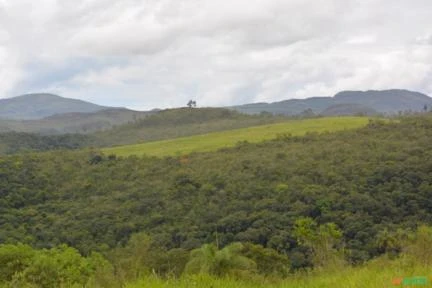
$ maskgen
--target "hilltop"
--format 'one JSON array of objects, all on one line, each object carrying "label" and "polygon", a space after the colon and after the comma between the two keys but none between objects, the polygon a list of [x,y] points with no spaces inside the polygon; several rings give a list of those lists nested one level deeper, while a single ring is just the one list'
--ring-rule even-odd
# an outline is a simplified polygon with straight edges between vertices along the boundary
[{"label": "hilltop", "polygon": [[232,110],[221,108],[178,108],[163,110],[136,121],[109,129],[91,134],[98,140],[95,146],[109,146],[131,144],[160,140],[176,138],[213,132],[236,129],[265,124],[286,121],[286,117],[267,115],[249,115],[240,113]]},{"label": "hilltop", "polygon": [[57,95],[45,93],[38,93],[36,94],[28,94],[6,99],[0,99],[0,119],[30,120],[31,119],[40,119],[57,114],[76,112],[89,113],[109,108],[80,100],[61,97]]}]

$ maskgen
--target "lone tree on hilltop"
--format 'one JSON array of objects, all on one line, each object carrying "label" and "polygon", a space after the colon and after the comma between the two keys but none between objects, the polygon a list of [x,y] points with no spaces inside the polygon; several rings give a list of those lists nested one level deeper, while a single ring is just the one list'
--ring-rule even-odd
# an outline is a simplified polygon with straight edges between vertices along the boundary
[{"label": "lone tree on hilltop", "polygon": [[196,105],[196,101],[192,100],[189,100],[189,102],[187,104],[188,107],[191,108],[195,108],[197,104]]}]

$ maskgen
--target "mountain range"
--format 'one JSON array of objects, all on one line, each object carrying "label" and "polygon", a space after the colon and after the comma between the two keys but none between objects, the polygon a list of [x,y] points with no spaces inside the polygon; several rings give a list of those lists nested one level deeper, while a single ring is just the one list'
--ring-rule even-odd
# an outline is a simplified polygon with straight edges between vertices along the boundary
[{"label": "mountain range", "polygon": [[332,97],[328,96],[322,97],[313,97],[305,99],[291,99],[278,102],[268,103],[257,103],[234,106],[230,108],[243,113],[256,114],[263,112],[267,112],[275,114],[292,115],[297,115],[309,110],[315,114],[326,115],[348,115],[359,114],[370,115],[382,113],[383,114],[395,114],[400,112],[411,111],[413,112],[424,111],[424,108],[432,107],[432,98],[422,93],[405,90],[393,89],[380,91],[371,90],[367,91],[343,91],[338,93]]},{"label": "mountain range", "polygon": [[[60,97],[52,94],[38,93],[40,94],[29,94],[7,99],[0,99],[0,132],[8,132],[12,131],[51,134],[78,133],[89,133],[109,129],[114,126],[136,121],[158,112],[160,110],[144,111],[135,111],[129,109],[103,106],[80,100]],[[279,115],[291,116],[300,115],[321,115],[325,116],[395,114],[408,111],[413,112],[425,111],[432,107],[432,98],[422,93],[405,90],[394,89],[381,91],[370,90],[366,91],[342,91],[331,97],[313,97],[305,99],[292,99],[270,103],[253,103],[228,107],[224,107],[246,114],[259,114],[263,112]]]}]

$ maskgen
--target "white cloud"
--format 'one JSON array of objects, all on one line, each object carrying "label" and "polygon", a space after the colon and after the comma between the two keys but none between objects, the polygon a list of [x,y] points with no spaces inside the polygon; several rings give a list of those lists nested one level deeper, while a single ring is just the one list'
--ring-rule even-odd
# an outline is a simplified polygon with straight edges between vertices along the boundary
[{"label": "white cloud", "polygon": [[418,44],[425,45],[432,45],[432,33],[430,34],[428,34],[420,36],[415,39]]},{"label": "white cloud", "polygon": [[345,89],[370,89],[405,88],[431,93],[432,33],[432,2],[425,0],[400,1],[380,0],[329,0],[323,1],[301,0],[247,0],[225,1],[199,0],[119,0],[39,0],[1,0],[0,5],[0,97],[38,90],[57,92],[65,96],[95,101],[101,104],[126,106],[145,109],[183,105],[189,98],[193,98],[203,105],[226,105],[257,101],[273,101],[296,97],[330,95]]},{"label": "white cloud", "polygon": [[361,35],[359,36],[355,36],[351,38],[349,38],[346,42],[347,44],[360,45],[367,44],[367,45],[375,43],[376,41],[377,40],[375,35]]}]

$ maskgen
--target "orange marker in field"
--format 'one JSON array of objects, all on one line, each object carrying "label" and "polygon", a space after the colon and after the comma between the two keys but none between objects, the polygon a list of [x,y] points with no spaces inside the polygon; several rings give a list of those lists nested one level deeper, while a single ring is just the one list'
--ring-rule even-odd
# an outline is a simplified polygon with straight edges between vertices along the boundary
[{"label": "orange marker in field", "polygon": [[396,286],[401,285],[403,281],[403,278],[401,277],[397,277],[399,278],[395,278],[392,280],[392,284]]}]

